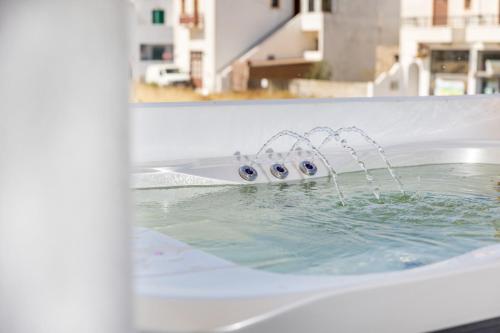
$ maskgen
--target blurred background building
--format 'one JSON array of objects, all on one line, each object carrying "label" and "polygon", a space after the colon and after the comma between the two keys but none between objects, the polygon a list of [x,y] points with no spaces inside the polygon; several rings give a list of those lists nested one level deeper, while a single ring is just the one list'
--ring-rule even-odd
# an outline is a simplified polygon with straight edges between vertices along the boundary
[{"label": "blurred background building", "polygon": [[134,80],[144,79],[147,67],[155,64],[174,63],[174,49],[173,45],[174,39],[173,35],[175,18],[174,13],[174,0],[130,0],[130,7],[131,11],[129,20],[131,24],[130,35],[130,51],[131,75]]},{"label": "blurred background building", "polygon": [[[220,96],[231,92],[243,95],[256,91],[286,91],[290,97],[324,97],[449,95],[499,92],[500,64],[500,1],[494,0],[132,0],[133,16],[133,37],[131,66],[134,80],[155,83],[160,86],[181,83],[200,96]],[[167,67],[151,67],[159,64]]]},{"label": "blurred background building", "polygon": [[401,12],[402,20],[400,44],[400,54],[401,62],[407,74],[407,93],[411,95],[440,95],[461,94],[492,93],[499,91],[500,64],[500,0],[402,0]]}]

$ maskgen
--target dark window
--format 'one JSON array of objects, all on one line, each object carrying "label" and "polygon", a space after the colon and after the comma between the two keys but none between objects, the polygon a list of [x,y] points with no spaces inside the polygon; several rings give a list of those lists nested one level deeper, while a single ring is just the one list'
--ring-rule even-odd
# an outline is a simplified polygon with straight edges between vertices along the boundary
[{"label": "dark window", "polygon": [[152,23],[155,24],[164,24],[165,22],[165,14],[164,10],[160,9],[156,9],[152,11]]},{"label": "dark window", "polygon": [[296,15],[301,12],[301,1],[303,0],[294,0],[294,15]]},{"label": "dark window", "polygon": [[280,2],[279,4],[279,0],[271,0],[271,8],[279,8]]},{"label": "dark window", "polygon": [[322,11],[325,12],[332,12],[332,0],[322,0]]},{"label": "dark window", "polygon": [[173,74],[180,73],[179,69],[164,69],[166,70],[161,70],[159,71],[160,75]]},{"label": "dark window", "polygon": [[201,88],[203,84],[203,53],[201,52],[195,51],[191,51],[190,62],[190,73],[193,84],[196,88]]},{"label": "dark window", "polygon": [[394,91],[399,89],[399,82],[395,80],[394,80],[390,82],[390,90],[393,90]]},{"label": "dark window", "polygon": [[141,44],[140,47],[140,55],[142,61],[152,61],[150,60],[158,61],[162,61],[173,62],[173,47],[171,44],[163,45],[159,45]]},{"label": "dark window", "polygon": [[308,3],[308,11],[310,12],[314,12],[315,8],[314,10],[315,5],[314,7],[315,0],[309,0]]},{"label": "dark window", "polygon": [[496,61],[500,61],[500,52],[491,52],[485,51],[487,52],[481,52],[480,55],[480,70],[484,71],[485,69],[486,71],[486,61],[491,60]]},{"label": "dark window", "polygon": [[464,74],[468,73],[469,65],[469,50],[433,50],[431,53],[431,73],[459,73]]},{"label": "dark window", "polygon": [[468,10],[471,8],[471,0],[464,0],[464,7],[467,11]]},{"label": "dark window", "polygon": [[481,94],[496,94],[500,93],[500,80],[498,79],[484,79],[482,80],[481,89]]}]

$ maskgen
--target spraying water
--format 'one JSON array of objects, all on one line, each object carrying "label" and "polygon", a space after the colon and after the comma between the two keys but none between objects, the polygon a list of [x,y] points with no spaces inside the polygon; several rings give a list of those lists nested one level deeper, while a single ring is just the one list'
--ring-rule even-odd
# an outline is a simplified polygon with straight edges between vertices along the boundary
[{"label": "spraying water", "polygon": [[[373,177],[366,167],[365,163],[360,159],[357,153],[353,147],[349,145],[346,139],[340,137],[340,132],[333,129],[329,127],[317,127],[304,134],[305,137],[308,137],[314,133],[319,132],[326,132],[329,134],[327,138],[333,137],[342,147],[346,151],[351,155],[365,175],[367,182],[372,189],[373,194],[378,201],[380,198],[380,190],[375,182]],[[297,141],[288,153],[287,156],[292,152],[295,147],[299,142]],[[320,149],[326,144],[325,139],[322,143],[318,149]]]},{"label": "spraying water", "polygon": [[[344,127],[340,128],[335,131],[339,134],[343,132],[349,132],[358,134],[363,137],[366,141],[376,147],[379,155],[386,165],[386,167],[391,177],[397,185],[400,192],[404,195],[404,190],[403,185],[398,177],[395,172],[385,153],[383,147],[379,145],[376,141],[369,136],[362,130],[354,126]],[[333,138],[335,138],[335,133],[328,135],[323,141],[317,149],[321,149],[325,145]],[[307,133],[311,133],[321,131],[325,127],[316,127]]]},{"label": "spraying water", "polygon": [[[338,142],[342,145],[344,149],[348,151],[351,155],[357,161],[359,166],[366,169],[363,162],[356,158],[357,154],[352,147],[346,146],[347,142],[340,139],[340,134],[344,132],[356,133],[363,137],[366,141],[376,147],[379,155],[386,165],[386,167],[392,179],[397,185],[400,192],[404,195],[404,190],[403,185],[394,170],[385,153],[384,148],[362,130],[354,126],[344,127],[335,130],[329,127],[316,127],[305,133],[304,136],[308,139],[313,133],[324,132],[328,133],[328,135],[318,147],[319,151],[334,138]],[[285,156],[285,161],[289,156],[297,147],[301,143],[297,140]],[[373,180],[369,181],[370,175],[365,174],[368,181],[371,185]],[[353,156],[352,153],[353,151],[356,155]]]},{"label": "spraying water", "polygon": [[[282,159],[283,164],[294,150],[298,149],[299,143],[305,143],[322,162],[327,168],[332,177],[342,205],[345,205],[344,195],[338,185],[337,178],[337,174],[321,150],[327,144],[333,139],[340,144],[343,149],[348,152],[358,165],[363,172],[368,183],[372,187],[372,192],[376,199],[380,200],[380,190],[372,175],[353,147],[349,145],[346,139],[341,137],[341,133],[355,133],[359,135],[372,145],[376,147],[379,155],[386,165],[386,167],[393,181],[396,182],[400,192],[404,195],[405,194],[402,183],[396,174],[382,147],[362,130],[354,126],[340,128],[335,130],[330,127],[323,126],[314,128],[302,135],[296,132],[288,130],[284,130],[276,134],[264,143],[255,156],[251,163],[257,163],[264,151],[268,152],[272,151],[269,147],[271,144],[282,137],[287,136],[296,139],[296,141],[285,155],[278,154],[277,156]],[[313,145],[309,138],[312,134],[321,132],[329,134],[323,140],[321,144],[317,147]],[[269,155],[270,159],[274,153],[270,153]]]},{"label": "spraying water", "polygon": [[286,136],[291,137],[297,140],[297,142],[304,142],[315,154],[323,163],[328,170],[330,175],[331,175],[337,192],[342,205],[345,206],[345,198],[343,193],[338,184],[336,172],[328,160],[321,152],[318,148],[316,148],[308,138],[296,132],[288,130],[283,130],[276,134],[266,141],[256,154],[254,159],[252,160],[252,164],[258,162],[259,158],[264,151],[275,141],[281,138]]}]

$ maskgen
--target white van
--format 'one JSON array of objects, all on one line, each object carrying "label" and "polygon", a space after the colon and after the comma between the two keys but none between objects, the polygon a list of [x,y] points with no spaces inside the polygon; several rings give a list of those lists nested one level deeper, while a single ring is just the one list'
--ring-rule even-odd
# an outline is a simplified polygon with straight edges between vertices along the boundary
[{"label": "white van", "polygon": [[191,84],[191,78],[189,74],[180,72],[179,68],[172,64],[157,64],[148,66],[146,71],[145,78],[145,82],[149,84],[156,84],[160,86],[175,85],[183,85],[187,86]]}]

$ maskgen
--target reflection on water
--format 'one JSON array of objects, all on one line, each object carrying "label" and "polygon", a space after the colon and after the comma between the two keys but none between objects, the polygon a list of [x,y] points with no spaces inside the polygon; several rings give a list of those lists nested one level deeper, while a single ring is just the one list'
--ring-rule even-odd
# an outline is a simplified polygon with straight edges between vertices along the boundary
[{"label": "reflection on water", "polygon": [[351,173],[338,175],[347,199],[347,206],[341,205],[335,192],[327,179],[287,184],[191,188],[135,191],[138,225],[152,228],[218,256],[247,266],[275,272],[309,274],[353,274],[408,269],[443,260],[483,246],[500,243],[500,210],[498,177],[500,165],[461,165],[450,165],[398,168],[408,194],[403,196],[384,170],[376,170],[372,172],[379,181],[383,193],[378,201],[371,194],[362,173]]},{"label": "reflection on water", "polygon": [[[496,191],[500,193],[500,181],[497,182]],[[497,198],[500,202],[500,194]]]}]

